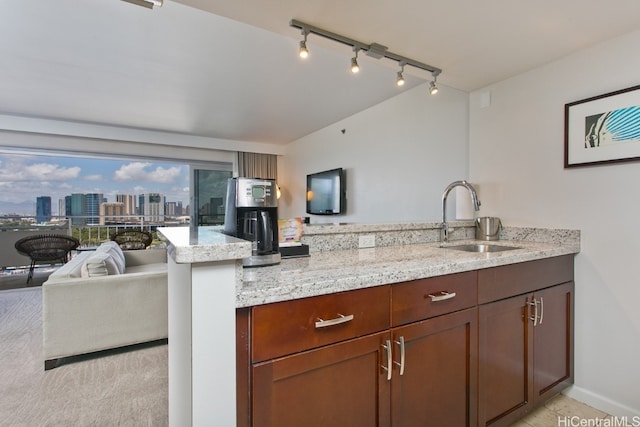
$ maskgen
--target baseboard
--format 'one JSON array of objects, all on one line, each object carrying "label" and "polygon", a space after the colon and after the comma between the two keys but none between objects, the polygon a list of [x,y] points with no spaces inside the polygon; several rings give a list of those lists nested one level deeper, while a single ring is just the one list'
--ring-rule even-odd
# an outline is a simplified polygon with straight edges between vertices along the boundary
[{"label": "baseboard", "polygon": [[575,385],[574,385],[561,392],[565,395],[609,414],[621,418],[626,416],[628,420],[635,419],[640,420],[640,409],[636,409],[629,407],[605,397]]}]

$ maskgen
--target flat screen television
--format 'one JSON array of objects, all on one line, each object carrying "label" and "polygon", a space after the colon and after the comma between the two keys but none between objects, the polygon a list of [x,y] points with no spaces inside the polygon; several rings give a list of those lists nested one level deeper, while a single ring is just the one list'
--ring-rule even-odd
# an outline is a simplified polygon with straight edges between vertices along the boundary
[{"label": "flat screen television", "polygon": [[307,175],[307,184],[306,211],[308,214],[321,215],[337,215],[346,213],[346,176],[345,171],[340,168],[325,171]]}]

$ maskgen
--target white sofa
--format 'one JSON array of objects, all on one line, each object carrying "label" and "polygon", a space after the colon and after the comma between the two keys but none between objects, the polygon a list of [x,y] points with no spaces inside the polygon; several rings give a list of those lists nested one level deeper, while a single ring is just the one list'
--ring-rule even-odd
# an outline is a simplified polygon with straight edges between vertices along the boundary
[{"label": "white sofa", "polygon": [[58,359],[65,357],[163,339],[168,337],[167,298],[167,269],[166,250],[158,249],[123,251],[113,242],[107,242],[94,251],[81,252],[52,274],[43,285],[43,343],[45,370],[55,367]]}]

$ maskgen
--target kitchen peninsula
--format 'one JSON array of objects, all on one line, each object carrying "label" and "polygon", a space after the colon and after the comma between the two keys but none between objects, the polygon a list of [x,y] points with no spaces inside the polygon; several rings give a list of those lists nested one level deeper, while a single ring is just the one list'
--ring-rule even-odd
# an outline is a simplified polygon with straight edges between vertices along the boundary
[{"label": "kitchen peninsula", "polygon": [[[438,380],[438,372],[446,376],[447,387],[436,386],[438,399],[451,398],[433,402],[455,418],[433,418],[456,425],[505,425],[526,413],[547,395],[556,393],[572,382],[573,255],[579,252],[579,232],[574,230],[547,230],[506,227],[496,245],[515,246],[515,250],[487,253],[471,253],[441,247],[437,239],[437,223],[412,224],[311,226],[304,234],[313,251],[311,257],[288,259],[276,266],[235,270],[235,304],[237,309],[238,425],[292,425],[308,417],[322,417],[329,425],[334,421],[370,422],[374,425],[394,425],[403,414],[410,416],[412,389]],[[500,332],[526,340],[501,349],[514,361],[525,365],[509,379],[509,385],[527,384],[524,396],[509,396],[497,401],[492,378],[500,374],[490,354],[501,341]],[[450,245],[473,239],[473,223],[454,224],[459,239]],[[375,234],[376,248],[357,249],[358,235]],[[545,340],[559,348],[559,356],[550,361],[542,357]],[[547,364],[546,378],[533,372],[532,361],[535,356],[540,366]],[[328,397],[324,392],[336,388],[332,380],[348,387]],[[565,335],[548,337],[545,328],[564,331]],[[500,326],[514,324],[516,329],[501,332]],[[343,407],[349,396],[364,396]],[[544,390],[533,390],[538,377]],[[208,364],[218,367],[215,352]],[[175,239],[165,233],[173,247]],[[438,369],[415,369],[419,366]]]},{"label": "kitchen peninsula", "polygon": [[[201,227],[194,230],[184,227],[174,227],[157,229],[170,243],[167,248],[168,259],[169,381],[169,426],[236,425],[235,396],[236,381],[235,372],[235,331],[233,327],[235,316],[236,287],[242,276],[242,259],[251,255],[251,243],[225,235],[209,227]],[[212,399],[210,391],[214,390],[225,390]]]}]

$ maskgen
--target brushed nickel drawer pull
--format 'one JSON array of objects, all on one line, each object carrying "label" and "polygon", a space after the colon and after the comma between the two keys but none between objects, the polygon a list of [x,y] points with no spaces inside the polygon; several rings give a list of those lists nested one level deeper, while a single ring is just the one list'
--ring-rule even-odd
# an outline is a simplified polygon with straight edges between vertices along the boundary
[{"label": "brushed nickel drawer pull", "polygon": [[435,302],[442,301],[454,298],[456,295],[455,291],[450,293],[446,291],[442,291],[437,294],[430,294],[426,296],[430,297],[432,302]]},{"label": "brushed nickel drawer pull", "polygon": [[390,381],[392,377],[392,353],[391,342],[390,340],[386,340],[386,344],[382,344],[381,346],[386,350],[387,360],[387,366],[381,365],[381,368],[387,372],[387,380]]},{"label": "brushed nickel drawer pull", "polygon": [[318,321],[315,322],[315,328],[320,328],[332,326],[348,322],[354,319],[354,314],[345,316],[341,314],[338,314],[339,317],[333,319],[325,320],[318,318]]}]

